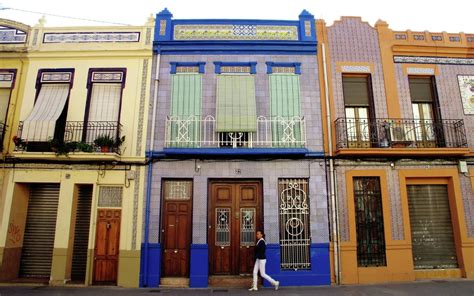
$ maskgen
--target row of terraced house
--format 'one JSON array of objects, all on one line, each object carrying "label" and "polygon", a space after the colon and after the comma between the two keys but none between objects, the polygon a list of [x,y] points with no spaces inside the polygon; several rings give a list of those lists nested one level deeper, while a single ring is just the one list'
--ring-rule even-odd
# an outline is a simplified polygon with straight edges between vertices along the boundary
[{"label": "row of terraced house", "polygon": [[404,281],[432,278],[474,278],[474,34],[392,31],[384,20],[372,26],[356,17],[344,17],[330,26],[304,9],[297,20],[175,19],[166,8],[141,26],[79,27],[47,27],[43,18],[34,27],[0,18],[0,137],[1,141],[0,204],[0,281],[46,281],[52,285],[81,284],[114,284],[127,287],[157,287],[177,278],[190,287],[206,287],[251,274],[256,230],[263,229],[267,235],[267,272],[284,286],[297,286]]}]

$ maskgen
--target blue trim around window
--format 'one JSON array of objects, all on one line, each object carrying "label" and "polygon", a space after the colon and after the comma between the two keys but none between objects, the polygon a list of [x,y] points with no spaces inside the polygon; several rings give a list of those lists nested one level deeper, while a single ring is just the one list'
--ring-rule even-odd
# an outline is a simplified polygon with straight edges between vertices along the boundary
[{"label": "blue trim around window", "polygon": [[273,67],[294,67],[295,69],[295,74],[301,75],[301,63],[297,62],[293,63],[289,63],[271,62],[266,62],[267,68],[267,74],[273,74]]},{"label": "blue trim around window", "polygon": [[224,62],[216,61],[218,62],[214,62],[215,68],[215,73],[218,74],[222,74],[221,67],[250,67],[250,74],[256,74],[256,68],[257,62]]},{"label": "blue trim around window", "polygon": [[205,72],[205,62],[170,62],[170,66],[171,66],[170,70],[170,74],[176,74],[177,67],[181,67],[179,66],[186,67],[199,67],[199,74],[204,74]]}]

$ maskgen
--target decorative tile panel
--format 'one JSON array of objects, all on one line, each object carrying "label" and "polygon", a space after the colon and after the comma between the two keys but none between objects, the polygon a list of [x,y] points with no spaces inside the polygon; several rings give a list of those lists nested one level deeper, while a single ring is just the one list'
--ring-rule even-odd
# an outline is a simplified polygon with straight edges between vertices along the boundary
[{"label": "decorative tile panel", "polygon": [[435,70],[432,68],[422,68],[412,67],[408,67],[407,70],[407,74],[410,75],[435,75]]},{"label": "decorative tile panel", "polygon": [[43,43],[89,43],[112,42],[139,42],[140,38],[140,32],[72,32],[70,33],[44,33],[43,38]]},{"label": "decorative tile panel", "polygon": [[310,37],[312,35],[311,32],[311,21],[306,21],[304,22],[305,30],[305,36]]},{"label": "decorative tile panel", "polygon": [[15,74],[11,73],[0,72],[0,87],[5,88],[9,88],[12,86],[13,82],[14,75]]},{"label": "decorative tile panel", "polygon": [[441,41],[443,40],[442,36],[438,35],[432,35],[431,37],[433,41]]},{"label": "decorative tile panel", "polygon": [[137,233],[138,210],[139,200],[140,186],[141,170],[137,168],[137,175],[135,181],[134,191],[133,208],[133,215],[132,240],[132,244],[131,249],[134,250],[136,249]]},{"label": "decorative tile panel", "polygon": [[143,63],[140,94],[140,99],[138,117],[137,137],[136,142],[136,156],[141,156],[142,145],[143,137],[144,115],[145,111],[146,97],[147,93],[146,93],[148,77],[148,68],[149,60],[144,58]]},{"label": "decorative tile panel", "polygon": [[395,39],[398,40],[405,40],[407,39],[407,35],[405,34],[395,34]]},{"label": "decorative tile panel", "polygon": [[458,36],[450,36],[449,39],[450,42],[460,42],[461,40],[462,39]]},{"label": "decorative tile panel", "polygon": [[42,83],[47,82],[71,82],[72,74],[71,72],[44,72],[42,73],[41,74],[41,80],[40,80]]},{"label": "decorative tile panel", "polygon": [[0,26],[0,44],[22,44],[26,42],[27,34],[26,32],[19,30],[15,28]]},{"label": "decorative tile panel", "polygon": [[394,62],[397,63],[407,63],[430,64],[441,64],[464,65],[474,65],[474,58],[461,58],[439,57],[430,57],[424,56],[426,57],[410,56],[394,56]]},{"label": "decorative tile panel", "polygon": [[297,26],[283,26],[261,25],[174,25],[174,40],[298,40],[298,30]]},{"label": "decorative tile panel", "polygon": [[121,207],[122,205],[122,200],[123,188],[119,186],[100,186],[99,188],[99,192],[98,207]]},{"label": "decorative tile panel", "polygon": [[123,72],[119,71],[120,72],[93,72],[92,75],[92,82],[115,82],[119,83],[123,82]]},{"label": "decorative tile panel", "polygon": [[420,41],[425,40],[425,36],[423,35],[413,35],[414,40],[416,40]]},{"label": "decorative tile panel", "polygon": [[345,66],[341,66],[341,71],[347,73],[370,73],[371,71],[370,66],[355,66],[343,65]]},{"label": "decorative tile panel", "polygon": [[166,33],[166,29],[167,21],[165,20],[160,20],[160,29],[159,34],[160,36],[164,36]]},{"label": "decorative tile panel", "polygon": [[458,77],[458,81],[462,103],[465,115],[474,115],[474,75],[459,75]]},{"label": "decorative tile panel", "polygon": [[467,42],[472,43],[470,42],[474,42],[474,36],[470,36],[468,37],[467,38]]}]

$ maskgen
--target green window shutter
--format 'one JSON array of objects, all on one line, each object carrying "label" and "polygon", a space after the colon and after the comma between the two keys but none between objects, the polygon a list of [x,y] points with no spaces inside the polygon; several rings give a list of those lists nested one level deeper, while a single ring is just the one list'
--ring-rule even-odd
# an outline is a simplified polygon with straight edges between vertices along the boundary
[{"label": "green window shutter", "polygon": [[299,75],[288,75],[274,74],[269,76],[270,80],[271,113],[271,117],[279,116],[283,117],[287,117],[300,116],[300,84]]},{"label": "green window shutter", "polygon": [[250,75],[219,75],[217,79],[217,132],[255,132],[257,127],[256,116],[255,84],[254,77]]},{"label": "green window shutter", "polygon": [[[200,130],[201,124],[200,120],[201,112],[202,84],[202,77],[198,74],[177,74],[172,76],[171,112],[170,113],[172,120],[169,126],[168,137],[170,137],[172,147],[190,147],[188,148],[198,147],[200,143]],[[190,120],[185,124],[178,124],[178,120]]]},{"label": "green window shutter", "polygon": [[[302,145],[301,141],[303,129],[300,122],[295,117],[301,117],[300,94],[300,82],[299,75],[291,74],[273,74],[269,76],[270,88],[270,109],[272,133],[272,147],[301,147]],[[287,122],[288,125],[282,124],[281,120],[290,120],[294,118],[294,122]],[[291,129],[293,133],[288,133]]]}]

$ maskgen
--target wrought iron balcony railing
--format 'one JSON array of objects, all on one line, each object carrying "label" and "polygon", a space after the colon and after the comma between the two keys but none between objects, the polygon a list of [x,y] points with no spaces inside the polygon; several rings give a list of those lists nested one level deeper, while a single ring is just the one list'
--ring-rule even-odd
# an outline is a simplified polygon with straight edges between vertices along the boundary
[{"label": "wrought iron balcony railing", "polygon": [[121,138],[121,130],[122,126],[119,122],[109,121],[91,121],[87,122],[77,121],[67,121],[64,125],[56,124],[54,132],[54,136],[45,141],[43,136],[45,132],[49,127],[48,125],[42,126],[41,122],[36,123],[33,127],[30,123],[28,134],[24,132],[24,122],[20,122],[18,132],[15,143],[17,150],[36,152],[45,152],[54,151],[57,149],[65,149],[69,152],[79,151],[88,152],[112,152],[119,153],[123,138]]},{"label": "wrought iron balcony railing", "polygon": [[199,116],[192,116],[185,118],[174,116],[168,116],[166,120],[166,130],[165,147],[186,148],[210,148],[214,147],[231,148],[301,148],[306,146],[306,127],[304,117],[275,117],[267,118],[260,115],[256,120],[256,132],[218,132],[215,118],[209,115],[203,118]]},{"label": "wrought iron balcony railing", "polygon": [[350,148],[457,148],[467,147],[467,139],[463,120],[442,120],[438,121],[432,120],[402,119],[379,119],[373,120],[365,119],[343,118],[338,118],[335,122],[337,149]]}]

